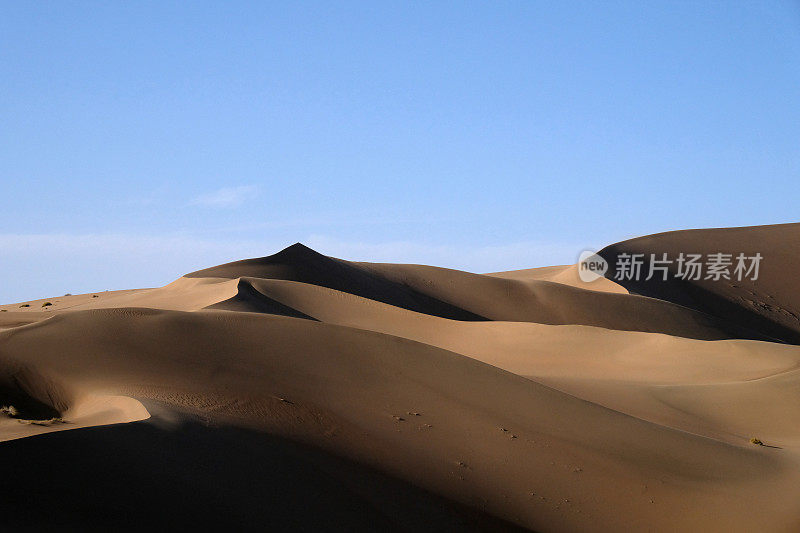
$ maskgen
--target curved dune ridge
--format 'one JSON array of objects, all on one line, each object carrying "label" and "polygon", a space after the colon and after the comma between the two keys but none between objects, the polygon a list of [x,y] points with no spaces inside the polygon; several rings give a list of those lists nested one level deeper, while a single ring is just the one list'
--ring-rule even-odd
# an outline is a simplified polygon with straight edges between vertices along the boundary
[{"label": "curved dune ridge", "polygon": [[[755,337],[800,344],[800,277],[796,275],[800,253],[800,223],[751,227],[676,231],[641,237],[608,246],[598,253],[614,266],[620,254],[643,254],[646,268],[649,264],[650,254],[675,260],[680,253],[691,254],[727,254],[732,265],[729,279],[707,279],[707,272],[697,280],[676,279],[677,263],[669,264],[670,275],[666,281],[656,275],[650,280],[619,280],[631,292],[669,301],[719,317]],[[754,280],[745,274],[740,281],[733,272],[738,254],[750,257],[760,254],[758,278]]]},{"label": "curved dune ridge", "polygon": [[[737,287],[621,286],[610,280],[581,283],[574,267],[553,267],[483,275],[427,266],[353,262],[327,257],[298,243],[269,257],[239,261],[191,273],[161,288],[76,295],[0,306],[0,441],[5,475],[18,489],[0,501],[2,529],[225,527],[241,530],[578,531],[794,531],[800,528],[800,347],[791,343],[793,323],[782,314],[800,300],[793,281],[780,286],[780,266],[797,257],[795,225],[708,231],[734,240],[714,240],[697,232],[676,232],[613,245],[602,252],[607,259],[623,250],[655,250],[763,242],[765,280]],[[773,296],[772,308],[748,303],[741,290]],[[789,242],[780,247],[781,230]]]}]

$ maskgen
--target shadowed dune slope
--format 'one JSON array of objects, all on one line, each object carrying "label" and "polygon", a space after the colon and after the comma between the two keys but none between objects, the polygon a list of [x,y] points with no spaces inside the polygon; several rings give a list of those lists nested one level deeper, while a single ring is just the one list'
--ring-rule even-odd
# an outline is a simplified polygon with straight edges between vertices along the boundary
[{"label": "shadowed dune slope", "polygon": [[297,281],[326,287],[347,292],[400,307],[437,316],[459,320],[481,320],[485,318],[437,299],[399,283],[395,283],[349,262],[325,256],[301,244],[297,243],[271,256],[234,262],[187,274],[187,278],[208,277],[232,278],[251,277]]},{"label": "shadowed dune slope", "polygon": [[[747,442],[752,432],[770,438],[771,442],[795,444],[800,440],[800,406],[785,400],[792,397],[787,388],[799,385],[800,347],[784,344],[738,339],[710,342],[665,335],[631,331],[616,331],[581,325],[549,325],[525,322],[462,322],[424,315],[326,288],[281,280],[252,279],[251,289],[325,323],[336,324],[403,337],[462,354],[536,381],[548,384],[577,396],[647,420],[733,443]],[[684,402],[679,409],[676,400],[682,393],[687,397],[700,397],[695,393],[704,387],[703,399],[694,404]],[[702,420],[722,420],[726,423],[703,424]],[[735,402],[738,406],[734,412],[730,408]],[[737,394],[747,401],[736,401]]]},{"label": "shadowed dune slope", "polygon": [[[535,530],[709,529],[742,528],[789,530],[798,524],[791,459],[745,443],[733,445],[655,424],[587,402],[459,354],[393,336],[307,320],[252,313],[162,311],[126,308],[65,313],[41,322],[0,333],[3,360],[31,367],[42,375],[58,376],[62,386],[77,392],[103,391],[195,410],[207,418],[291,438],[363,464],[427,490]],[[755,505],[762,511],[758,516],[749,511]],[[680,508],[678,515],[663,511]]]},{"label": "shadowed dune slope", "polygon": [[339,531],[436,532],[520,531],[524,529],[430,493],[366,467],[293,441],[228,424],[209,424],[206,418],[149,402],[155,416],[149,421],[86,429],[5,443],[0,450],[14,459],[4,462],[1,468],[5,480],[14,479],[13,486],[0,500],[0,529],[7,531],[232,531]]},{"label": "shadowed dune slope", "polygon": [[788,224],[747,227],[675,231],[637,238],[610,245],[599,252],[610,264],[608,276],[612,276],[619,254],[644,254],[646,272],[651,253],[660,259],[665,252],[669,259],[676,259],[681,252],[685,254],[731,254],[734,262],[737,255],[753,256],[758,253],[762,256],[757,281],[746,276],[740,281],[735,278],[731,267],[731,279],[707,279],[693,280],[676,279],[677,264],[670,265],[670,275],[665,282],[656,275],[650,282],[643,279],[618,281],[631,292],[673,302],[719,317],[740,330],[740,336],[773,339],[800,345],[800,277],[797,272],[800,261],[800,224]]},{"label": "shadowed dune slope", "polygon": [[558,369],[557,375],[580,375],[621,378],[659,383],[693,383],[724,382],[760,379],[778,373],[800,369],[800,347],[776,343],[739,339],[720,340],[713,342],[635,331],[614,330],[578,325],[553,325],[525,322],[464,322],[429,316],[326,288],[290,281],[247,278],[250,290],[319,321],[407,338],[469,356],[524,376],[548,375]]},{"label": "shadowed dune slope", "polygon": [[206,309],[216,309],[243,312],[257,312],[298,318],[313,319],[313,317],[306,314],[266,295],[253,286],[252,278],[239,278],[237,281],[237,290],[235,295],[227,299],[213,304],[206,307]]},{"label": "shadowed dune slope", "polygon": [[140,307],[192,311],[204,308],[268,313],[303,318],[308,315],[270,298],[251,287],[260,279],[274,279],[299,282],[335,290],[432,316],[465,321],[505,321],[587,325],[629,331],[653,332],[707,340],[733,337],[725,324],[703,313],[661,300],[607,291],[590,290],[558,282],[532,279],[518,280],[421,265],[355,263],[327,257],[298,244],[272,256],[232,263],[189,274],[164,287],[114,293],[103,293],[97,297],[82,295],[57,298],[46,311],[36,312],[42,305],[39,301],[25,309],[15,306],[0,306],[0,329],[34,322],[65,311],[125,307]]},{"label": "shadowed dune slope", "polygon": [[707,315],[670,303],[650,298],[589,290],[550,281],[538,280],[521,281],[421,265],[358,263],[364,267],[398,283],[404,284],[460,307],[497,321],[535,322],[546,324],[582,324],[613,329],[657,332],[703,339],[716,339],[728,337],[724,324]]},{"label": "shadowed dune slope", "polygon": [[[701,314],[649,298],[598,293],[567,287],[564,292],[555,284],[549,284],[543,290],[525,294],[531,301],[518,297],[520,315],[524,313],[527,320],[507,320],[501,322],[517,322],[556,325],[585,325],[625,331],[663,332],[677,336],[709,340],[726,338],[722,332],[714,328],[714,323]],[[214,309],[259,311],[261,307],[273,309],[273,314],[308,317],[331,323],[348,320],[354,313],[366,320],[364,329],[380,329],[382,325],[399,319],[398,324],[406,322],[405,317],[415,317],[415,323],[431,325],[440,324],[444,327],[458,327],[447,319],[417,313],[353,295],[349,293],[297,282],[256,278],[242,278],[239,282],[239,296],[208,307]],[[555,298],[558,294],[562,298],[561,302]],[[550,293],[547,289],[553,289],[557,294]]]},{"label": "shadowed dune slope", "polygon": [[701,339],[717,339],[730,337],[725,325],[702,313],[667,302],[638,296],[589,290],[559,283],[541,280],[522,281],[420,265],[387,264],[350,262],[324,256],[300,244],[296,244],[272,256],[232,263],[188,274],[189,279],[205,276],[216,278],[241,278],[236,295],[207,307],[217,309],[270,312],[290,316],[304,316],[293,309],[279,306],[252,288],[258,279],[276,279],[299,282],[328,288],[429,315],[458,320],[493,320],[534,322],[548,324],[580,324],[623,330],[655,332]]}]

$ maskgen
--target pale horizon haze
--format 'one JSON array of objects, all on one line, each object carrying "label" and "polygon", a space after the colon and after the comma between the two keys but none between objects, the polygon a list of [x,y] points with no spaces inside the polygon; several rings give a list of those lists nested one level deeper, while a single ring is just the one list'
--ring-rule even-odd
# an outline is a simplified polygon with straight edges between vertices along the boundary
[{"label": "pale horizon haze", "polygon": [[0,243],[0,303],[86,292],[163,285],[190,271],[233,260],[272,254],[298,240],[322,253],[353,260],[422,263],[481,272],[573,263],[582,250],[645,234],[680,229],[798,222],[800,153],[800,4],[793,1],[705,3],[633,2],[439,2],[429,3],[93,2],[3,3],[0,25]]}]

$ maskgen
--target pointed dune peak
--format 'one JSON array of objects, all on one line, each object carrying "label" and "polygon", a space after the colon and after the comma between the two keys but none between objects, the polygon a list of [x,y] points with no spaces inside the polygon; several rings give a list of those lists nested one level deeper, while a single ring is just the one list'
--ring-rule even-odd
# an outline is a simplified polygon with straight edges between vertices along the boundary
[{"label": "pointed dune peak", "polygon": [[310,267],[331,260],[328,257],[298,242],[272,255],[259,258],[254,258],[231,262],[186,274],[184,277],[192,278],[205,277],[218,277],[232,279],[242,277],[258,277],[283,279],[279,273],[283,271],[282,267],[290,266],[296,268]]},{"label": "pointed dune peak", "polygon": [[325,257],[324,255],[301,243],[297,242],[268,257],[275,259],[280,258],[299,260],[313,260],[321,257]]},{"label": "pointed dune peak", "polygon": [[[474,321],[487,319],[482,316],[427,294],[423,291],[409,286],[400,280],[391,279],[363,265],[326,256],[300,243],[296,243],[271,256],[233,262],[187,274],[188,278],[209,277],[234,279],[245,278],[275,279],[305,283],[348,293],[421,313],[452,319]],[[253,302],[252,294],[247,294],[247,301]]]}]

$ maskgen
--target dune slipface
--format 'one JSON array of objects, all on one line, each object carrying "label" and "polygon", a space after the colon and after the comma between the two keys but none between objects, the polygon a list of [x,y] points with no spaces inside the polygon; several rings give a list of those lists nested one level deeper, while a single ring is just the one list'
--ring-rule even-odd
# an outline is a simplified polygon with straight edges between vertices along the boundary
[{"label": "dune slipface", "polygon": [[267,257],[234,262],[195,272],[161,288],[76,295],[0,306],[0,460],[4,480],[12,480],[0,507],[0,530],[77,530],[208,529],[303,531],[797,531],[800,527],[800,351],[796,318],[800,294],[791,267],[800,256],[797,225],[665,233],[612,245],[600,252],[611,264],[624,253],[762,253],[763,277],[747,283],[613,280],[581,282],[575,265],[482,275],[427,266],[354,262],[328,257],[299,244]]},{"label": "dune slipface", "polygon": [[[643,269],[647,269],[652,255],[658,259],[667,254],[667,258],[677,259],[681,254],[700,254],[704,256],[724,254],[724,260],[731,263],[730,278],[708,279],[708,273],[701,273],[699,279],[675,279],[678,263],[673,261],[668,267],[671,275],[665,282],[662,276],[655,276],[650,280],[615,279],[632,292],[673,302],[723,319],[740,335],[800,344],[800,278],[796,275],[800,253],[800,224],[783,224],[769,226],[676,231],[637,238],[608,246],[598,253],[614,265],[621,254],[641,254],[644,261]],[[757,279],[753,280],[751,275],[742,275],[740,280],[735,274],[736,258],[741,254],[748,258],[761,255]],[[753,262],[749,261],[745,265],[748,269]]]}]

